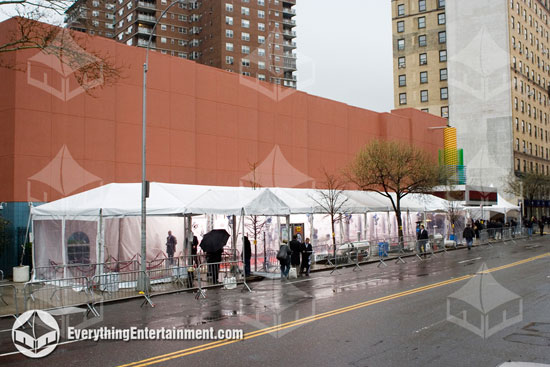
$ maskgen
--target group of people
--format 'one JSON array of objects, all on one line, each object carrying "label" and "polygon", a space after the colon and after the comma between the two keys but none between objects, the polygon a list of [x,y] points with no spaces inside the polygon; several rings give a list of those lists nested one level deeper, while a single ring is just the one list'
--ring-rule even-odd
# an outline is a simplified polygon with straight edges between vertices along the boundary
[{"label": "group of people", "polygon": [[294,235],[289,244],[283,242],[277,254],[277,259],[279,260],[281,272],[281,280],[288,279],[291,267],[295,269],[297,276],[303,276],[301,275],[309,276],[310,272],[310,258],[313,252],[313,248],[309,238],[306,238],[304,243],[299,241],[297,235]]}]

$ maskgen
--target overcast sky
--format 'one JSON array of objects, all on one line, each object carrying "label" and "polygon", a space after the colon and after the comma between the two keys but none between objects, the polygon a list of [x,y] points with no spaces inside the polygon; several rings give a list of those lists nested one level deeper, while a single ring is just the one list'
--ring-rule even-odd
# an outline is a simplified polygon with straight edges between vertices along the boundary
[{"label": "overcast sky", "polygon": [[316,95],[332,99],[352,105],[380,112],[390,111],[393,107],[392,42],[391,15],[391,2],[387,0],[297,0],[296,11],[297,32],[298,76],[298,89]]}]

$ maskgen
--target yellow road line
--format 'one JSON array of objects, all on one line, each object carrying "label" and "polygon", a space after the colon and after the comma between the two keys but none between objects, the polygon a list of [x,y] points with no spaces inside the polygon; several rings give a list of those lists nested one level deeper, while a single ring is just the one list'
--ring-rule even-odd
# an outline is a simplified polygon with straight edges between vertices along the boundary
[{"label": "yellow road line", "polygon": [[[120,367],[142,367],[178,358],[235,343],[240,341],[252,339],[267,334],[309,323],[355,310],[388,301],[425,291],[473,278],[477,274],[473,274],[447,280],[382,297],[326,312],[262,329],[251,332],[244,335],[243,339],[237,340],[221,340],[161,355],[119,366]],[[485,274],[513,267],[544,258],[550,257],[550,253],[544,254],[522,260],[516,262],[493,268],[478,273]]]}]

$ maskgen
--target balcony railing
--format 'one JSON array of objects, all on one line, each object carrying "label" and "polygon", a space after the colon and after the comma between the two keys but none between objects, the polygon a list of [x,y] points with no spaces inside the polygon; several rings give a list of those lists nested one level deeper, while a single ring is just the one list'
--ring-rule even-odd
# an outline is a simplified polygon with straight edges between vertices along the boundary
[{"label": "balcony railing", "polygon": [[296,26],[296,21],[291,19],[284,19],[283,18],[282,23],[286,25]]},{"label": "balcony railing", "polygon": [[140,20],[150,22],[156,22],[156,18],[153,16],[151,16],[143,14],[138,14],[138,20]]},{"label": "balcony railing", "polygon": [[285,47],[295,48],[297,47],[296,42],[284,42],[281,44]]},{"label": "balcony railing", "polygon": [[[149,40],[139,39],[138,38],[137,45],[138,46],[143,47],[147,47],[148,41]],[[151,42],[150,48],[156,48],[156,44],[155,42]]]},{"label": "balcony railing", "polygon": [[289,37],[292,38],[296,37],[296,31],[294,31],[284,30],[283,32],[283,36]]},{"label": "balcony railing", "polygon": [[152,29],[151,28],[139,27],[138,28],[138,33],[140,33],[150,35],[152,33]]},{"label": "balcony railing", "polygon": [[284,51],[283,56],[287,58],[296,59],[297,57],[297,55],[293,53],[289,52],[285,52]]},{"label": "balcony railing", "polygon": [[156,8],[156,7],[155,3],[151,3],[142,1],[138,1],[137,6],[139,8],[143,8],[155,10]]},{"label": "balcony railing", "polygon": [[288,14],[292,16],[296,15],[296,10],[292,8],[287,8],[283,7],[283,12],[284,14]]}]

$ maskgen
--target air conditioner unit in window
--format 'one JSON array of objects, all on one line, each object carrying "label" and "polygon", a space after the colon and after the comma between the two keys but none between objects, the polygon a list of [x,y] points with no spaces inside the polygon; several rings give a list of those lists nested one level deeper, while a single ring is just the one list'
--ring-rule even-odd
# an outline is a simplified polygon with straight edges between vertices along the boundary
[{"label": "air conditioner unit in window", "polygon": [[406,67],[406,66],[402,64],[397,67],[400,69],[402,69]]}]

